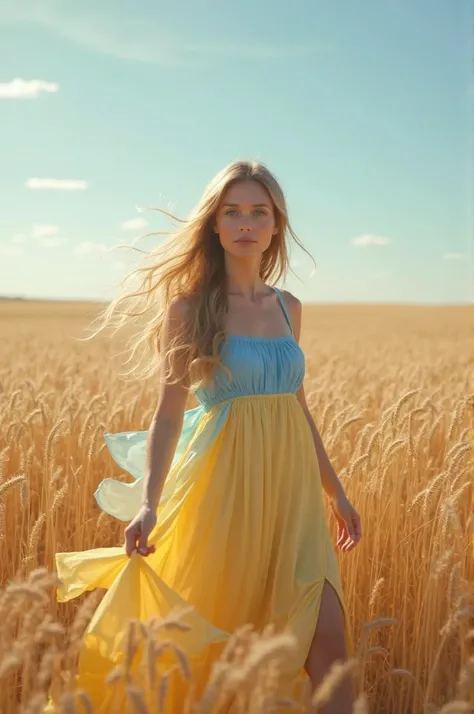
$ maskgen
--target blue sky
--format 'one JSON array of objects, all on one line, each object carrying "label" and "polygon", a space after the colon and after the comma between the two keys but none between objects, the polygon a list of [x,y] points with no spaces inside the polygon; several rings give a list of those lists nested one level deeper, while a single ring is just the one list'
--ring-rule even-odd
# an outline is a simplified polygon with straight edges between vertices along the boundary
[{"label": "blue sky", "polygon": [[[16,0],[14,10],[0,4],[0,137],[0,293],[33,297],[105,299],[112,297],[121,279],[138,258],[116,248],[149,231],[169,229],[170,224],[155,212],[139,212],[136,207],[159,206],[185,216],[199,198],[206,184],[222,166],[237,158],[257,158],[268,164],[283,184],[294,229],[316,260],[317,271],[298,250],[291,253],[295,272],[286,283],[304,302],[469,303],[473,299],[472,223],[472,186],[473,16],[469,0],[397,0],[271,1],[182,0],[178,3],[145,0],[125,1]],[[143,240],[143,248],[151,247],[156,238]]]}]

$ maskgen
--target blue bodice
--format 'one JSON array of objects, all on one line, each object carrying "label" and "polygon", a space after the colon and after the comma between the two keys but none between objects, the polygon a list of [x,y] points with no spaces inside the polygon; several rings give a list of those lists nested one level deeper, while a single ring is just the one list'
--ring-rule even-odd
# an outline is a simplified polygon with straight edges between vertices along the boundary
[{"label": "blue bodice", "polygon": [[226,371],[221,368],[216,372],[214,383],[200,388],[196,392],[196,397],[206,410],[218,403],[242,396],[276,394],[295,393],[303,382],[305,371],[305,362],[304,355],[293,335],[271,338],[231,336],[223,346],[221,354],[223,364],[230,369],[232,376],[231,380]]}]

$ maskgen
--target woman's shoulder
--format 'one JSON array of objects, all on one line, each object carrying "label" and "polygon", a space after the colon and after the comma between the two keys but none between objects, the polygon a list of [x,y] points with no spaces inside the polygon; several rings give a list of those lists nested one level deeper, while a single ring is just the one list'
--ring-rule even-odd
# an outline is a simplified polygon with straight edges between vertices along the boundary
[{"label": "woman's shoulder", "polygon": [[290,292],[286,290],[280,290],[281,294],[284,300],[287,307],[291,314],[296,316],[301,315],[302,305],[301,301],[294,295]]},{"label": "woman's shoulder", "polygon": [[193,301],[191,297],[184,295],[178,295],[171,299],[165,308],[164,313],[164,323],[165,329],[178,333],[188,321],[193,308]]},{"label": "woman's shoulder", "polygon": [[302,303],[301,302],[297,297],[287,290],[280,290],[280,291],[288,307],[301,308]]},{"label": "woman's shoulder", "polygon": [[184,317],[188,313],[190,309],[192,304],[192,300],[190,296],[183,295],[179,295],[172,298],[169,303],[167,307],[167,312],[175,317]]},{"label": "woman's shoulder", "polygon": [[173,319],[181,320],[185,320],[196,306],[196,296],[183,294],[182,295],[178,295],[172,298],[165,309],[167,315]]},{"label": "woman's shoulder", "polygon": [[297,297],[287,290],[280,290],[281,294],[286,306],[293,326],[293,330],[297,338],[299,338],[301,327],[302,305],[301,301]]}]

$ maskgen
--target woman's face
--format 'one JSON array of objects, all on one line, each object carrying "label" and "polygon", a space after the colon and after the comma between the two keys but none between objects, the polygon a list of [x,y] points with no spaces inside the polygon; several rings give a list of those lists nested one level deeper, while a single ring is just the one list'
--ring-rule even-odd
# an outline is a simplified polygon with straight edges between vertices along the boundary
[{"label": "woman's face", "polygon": [[224,194],[219,207],[216,213],[214,229],[219,235],[221,246],[231,255],[239,258],[261,256],[270,245],[273,237],[278,231],[276,224],[272,201],[267,191],[258,181],[247,180],[231,185]]}]

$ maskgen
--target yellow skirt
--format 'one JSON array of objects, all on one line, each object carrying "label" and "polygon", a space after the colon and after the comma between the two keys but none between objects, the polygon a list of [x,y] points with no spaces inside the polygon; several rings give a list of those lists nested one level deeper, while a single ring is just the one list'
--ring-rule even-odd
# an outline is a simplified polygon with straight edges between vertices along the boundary
[{"label": "yellow skirt", "polygon": [[[296,636],[297,651],[290,664],[283,695],[295,696],[305,678],[304,665],[315,631],[324,581],[328,581],[338,595],[345,615],[348,650],[352,648],[336,555],[331,540],[324,507],[319,468],[310,427],[295,394],[237,397],[229,404],[219,404],[203,416],[195,437],[226,407],[229,411],[215,440],[186,466],[187,453],[173,467],[168,478],[175,478],[180,469],[188,468],[187,479],[182,479],[171,497],[158,508],[158,523],[148,541],[156,546],[156,552],[145,558],[135,553],[129,559],[121,547],[95,549],[83,552],[56,554],[57,571],[62,585],[57,597],[62,602],[99,587],[107,590],[85,633],[79,659],[77,687],[88,693],[95,711],[104,714],[115,711],[116,697],[125,696],[122,688],[105,683],[113,669],[130,660],[132,644],[126,639],[130,618],[140,623],[187,609],[182,621],[186,628],[164,630],[164,638],[178,647],[188,660],[196,698],[204,691],[213,665],[235,629],[250,623],[259,632],[272,623],[277,632],[289,631]],[[168,657],[158,657],[162,668],[179,663],[169,683],[165,712],[181,712],[189,688],[178,668],[185,666],[170,648]],[[136,676],[148,681],[161,674],[136,670]]]}]

